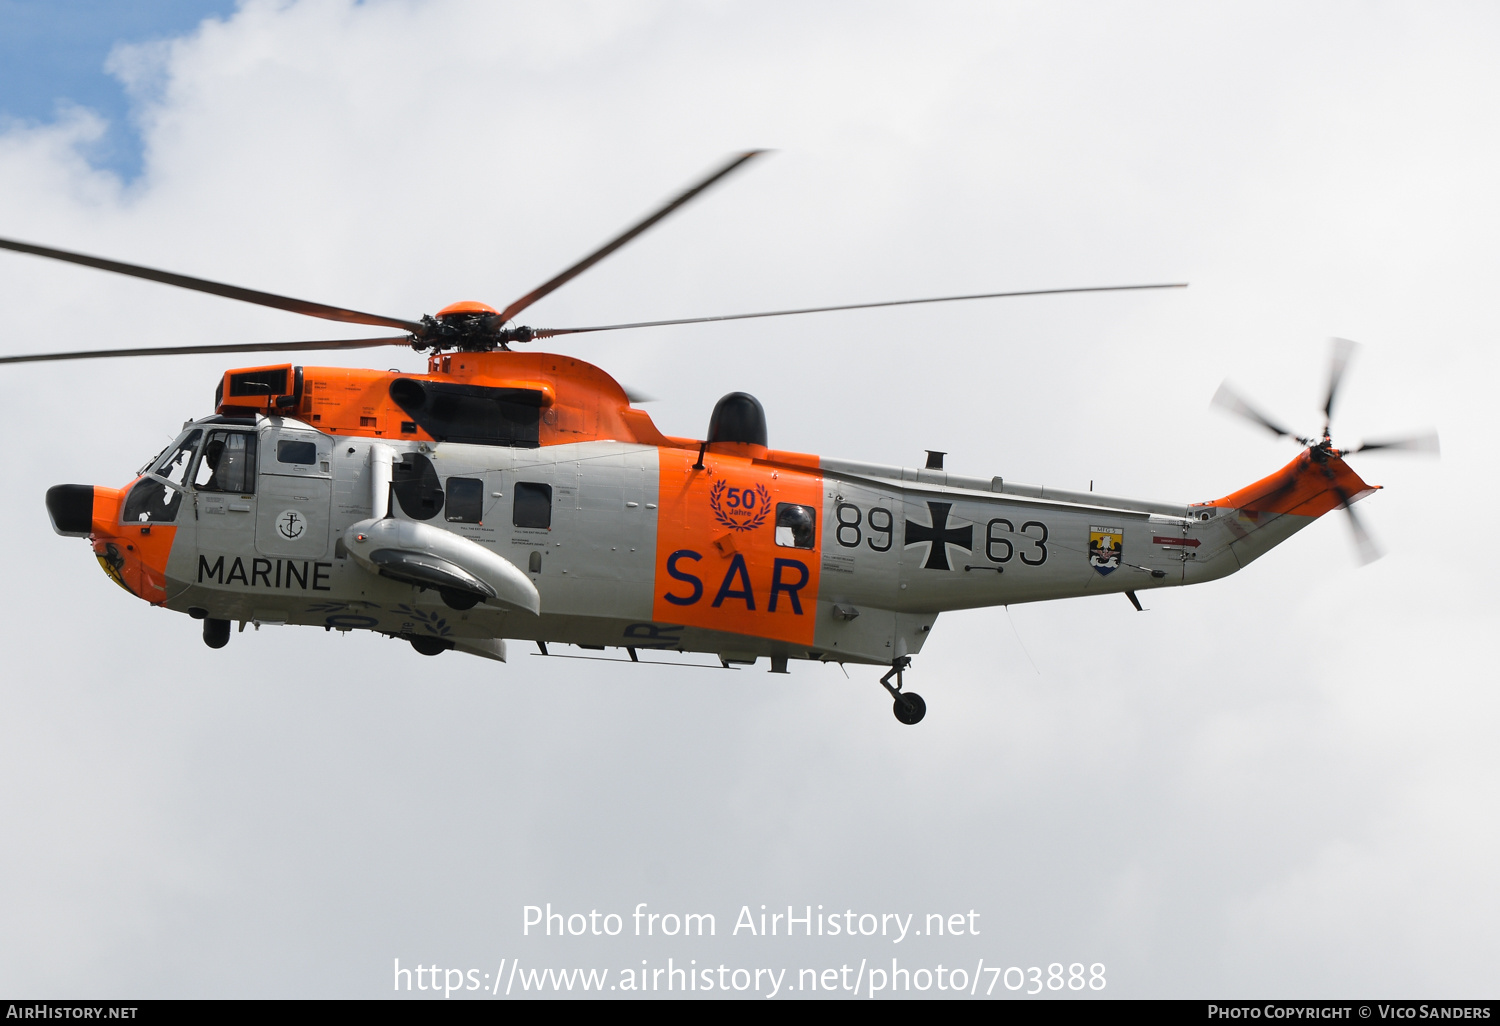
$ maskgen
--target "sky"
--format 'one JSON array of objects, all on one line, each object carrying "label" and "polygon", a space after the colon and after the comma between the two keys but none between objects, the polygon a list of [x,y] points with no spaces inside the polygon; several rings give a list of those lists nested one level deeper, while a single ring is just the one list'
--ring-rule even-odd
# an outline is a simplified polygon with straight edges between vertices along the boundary
[{"label": "sky", "polygon": [[[47,997],[381,997],[393,994],[395,962],[501,975],[510,968],[747,968],[962,967],[1103,966],[1104,997],[1494,997],[1500,911],[1500,718],[1490,641],[1497,614],[1482,520],[1495,501],[1494,403],[1500,13],[1484,4],[959,4],[653,3],[257,2],[230,4],[0,5],[0,234],[405,318],[466,298],[503,306],[737,150],[776,151],[533,308],[534,324],[602,323],[1009,289],[1188,280],[1186,291],[1022,299],[580,337],[558,346],[658,399],[646,408],[666,434],[701,436],[716,398],[743,389],[763,401],[773,447],[910,466],[940,448],[955,472],[1164,500],[1211,500],[1277,469],[1296,449],[1208,407],[1225,378],[1279,419],[1317,429],[1331,335],[1360,341],[1334,423],[1336,442],[1436,427],[1441,462],[1357,457],[1357,471],[1385,488],[1359,507],[1388,554],[1361,568],[1341,514],[1321,520],[1237,575],[1197,588],[1152,592],[1141,614],[1117,596],[943,615],[907,678],[929,709],[915,729],[895,722],[875,668],[795,665],[788,676],[539,657],[516,643],[506,665],[450,654],[430,660],[389,639],[267,626],[211,652],[190,619],[149,607],[109,584],[82,542],[53,535],[41,499],[55,482],[121,485],[190,418],[207,414],[224,359],[206,357],[6,368],[0,386],[13,441],[0,461],[13,528],[0,699],[0,993]],[[338,325],[0,253],[0,352],[340,337]],[[914,917],[975,913],[962,936],[764,937],[731,932],[742,907]],[[526,907],[622,915],[620,937],[524,935]],[[714,914],[715,937],[633,937],[639,903],[649,912]],[[978,993],[1029,1000],[1014,976],[980,972]],[[421,360],[394,351],[374,359],[414,371]]]},{"label": "sky", "polygon": [[127,4],[96,0],[0,0],[0,123],[12,130],[18,125],[47,123],[77,107],[87,109],[104,119],[104,132],[81,150],[92,163],[130,180],[142,172],[141,137],[131,119],[131,96],[120,79],[109,72],[109,58],[116,45],[159,42],[193,31],[206,17],[225,17],[236,9],[232,0],[148,0]]}]

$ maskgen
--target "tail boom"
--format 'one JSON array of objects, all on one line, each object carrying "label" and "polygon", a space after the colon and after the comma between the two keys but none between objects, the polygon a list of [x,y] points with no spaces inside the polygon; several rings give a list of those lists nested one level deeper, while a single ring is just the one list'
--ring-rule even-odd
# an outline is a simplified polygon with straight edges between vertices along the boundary
[{"label": "tail boom", "polygon": [[1185,583],[1196,583],[1227,575],[1243,567],[1328,512],[1347,506],[1379,489],[1363,481],[1343,460],[1338,450],[1313,448],[1305,451],[1276,472],[1222,498],[1190,507],[1190,517],[1226,532],[1226,544],[1195,566],[1186,566]]}]

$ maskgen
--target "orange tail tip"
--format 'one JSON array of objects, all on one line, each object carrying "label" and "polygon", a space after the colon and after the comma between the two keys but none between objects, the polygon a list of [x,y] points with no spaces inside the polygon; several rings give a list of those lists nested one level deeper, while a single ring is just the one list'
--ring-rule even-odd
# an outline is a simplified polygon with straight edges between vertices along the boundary
[{"label": "orange tail tip", "polygon": [[1319,459],[1314,458],[1313,450],[1306,450],[1276,472],[1223,498],[1199,505],[1249,511],[1317,517],[1358,499],[1381,487],[1368,485],[1334,451]]}]

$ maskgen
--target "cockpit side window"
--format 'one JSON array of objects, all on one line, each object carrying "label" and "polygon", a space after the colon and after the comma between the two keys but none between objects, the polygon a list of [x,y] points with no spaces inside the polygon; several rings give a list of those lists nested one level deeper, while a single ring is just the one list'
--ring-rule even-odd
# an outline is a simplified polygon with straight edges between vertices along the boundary
[{"label": "cockpit side window", "polygon": [[248,432],[218,430],[209,434],[195,477],[195,484],[199,491],[229,492],[243,494],[253,494],[255,485],[254,474],[256,451],[256,435]]},{"label": "cockpit side window", "polygon": [[180,507],[183,492],[167,485],[158,478],[147,476],[140,479],[127,495],[122,514],[122,522],[129,524],[171,523],[175,520]]}]

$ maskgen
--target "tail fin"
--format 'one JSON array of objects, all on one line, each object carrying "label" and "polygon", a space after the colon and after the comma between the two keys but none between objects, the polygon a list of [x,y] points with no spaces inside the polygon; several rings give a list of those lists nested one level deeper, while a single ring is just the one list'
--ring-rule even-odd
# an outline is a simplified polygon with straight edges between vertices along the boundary
[{"label": "tail fin", "polygon": [[1276,472],[1221,499],[1192,506],[1189,511],[1192,520],[1200,522],[1189,533],[1201,538],[1206,546],[1183,565],[1185,583],[1209,580],[1231,573],[1269,551],[1324,514],[1354,502],[1377,489],[1365,482],[1344,462],[1337,450],[1315,448],[1306,450]]},{"label": "tail fin", "polygon": [[1314,519],[1357,500],[1380,488],[1366,483],[1342,459],[1337,450],[1307,449],[1278,471],[1221,499],[1201,504],[1198,508],[1213,507],[1237,510],[1251,514],[1265,513],[1294,515]]}]

